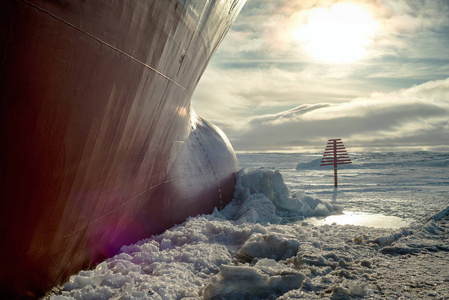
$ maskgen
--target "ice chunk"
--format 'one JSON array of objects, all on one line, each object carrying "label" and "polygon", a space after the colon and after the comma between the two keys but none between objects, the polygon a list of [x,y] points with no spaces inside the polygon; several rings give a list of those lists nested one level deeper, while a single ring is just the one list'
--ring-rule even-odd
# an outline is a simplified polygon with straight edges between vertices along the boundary
[{"label": "ice chunk", "polygon": [[273,294],[282,294],[290,290],[300,288],[302,282],[305,278],[304,274],[290,267],[277,263],[272,260],[263,260],[252,266],[247,264],[243,265],[222,265],[219,272],[216,276],[212,277],[208,285],[204,288],[203,293],[204,299],[210,299],[214,297],[219,297],[227,299],[245,299],[249,297],[255,298],[258,297],[266,297]]},{"label": "ice chunk", "polygon": [[440,233],[445,231],[445,229],[441,227],[440,228],[437,224],[436,225],[434,220],[430,220],[432,221],[427,222],[423,228],[426,232],[433,234],[440,234]]},{"label": "ice chunk", "polygon": [[279,223],[281,219],[280,217],[276,215],[276,208],[272,202],[263,194],[259,193],[260,194],[253,194],[249,195],[239,208],[236,214],[235,218],[239,221],[243,222],[260,223]]},{"label": "ice chunk", "polygon": [[241,169],[238,173],[233,202],[224,210],[223,215],[229,218],[239,219],[243,217],[243,220],[249,222],[278,223],[280,219],[274,215],[280,215],[284,212],[297,214],[303,216],[327,216],[340,209],[332,204],[309,196],[304,193],[298,192],[294,194],[290,198],[290,193],[283,180],[282,176],[278,170],[274,170],[261,168],[253,169]]},{"label": "ice chunk", "polygon": [[253,234],[250,239],[246,242],[244,244],[238,252],[238,256],[246,259],[251,262],[253,258],[270,258],[275,260],[279,260],[289,258],[295,256],[298,251],[300,243],[296,238],[291,238],[280,236],[277,234]]}]

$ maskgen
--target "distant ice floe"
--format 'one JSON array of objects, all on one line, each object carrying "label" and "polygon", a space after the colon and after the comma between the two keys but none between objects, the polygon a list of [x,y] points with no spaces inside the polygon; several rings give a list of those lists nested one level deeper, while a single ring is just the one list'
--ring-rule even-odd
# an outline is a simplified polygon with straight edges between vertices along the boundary
[{"label": "distant ice floe", "polygon": [[[54,299],[287,299],[341,299],[366,298],[373,299],[424,298],[434,296],[449,296],[449,272],[442,272],[442,264],[449,260],[449,221],[443,212],[424,225],[396,230],[347,225],[343,226],[332,225],[314,226],[304,217],[315,216],[324,216],[340,211],[338,207],[301,193],[291,196],[280,174],[277,170],[257,169],[243,169],[238,174],[234,200],[221,211],[215,210],[212,214],[193,217],[163,233],[122,248],[118,255],[99,264],[95,269],[82,271],[74,276],[60,289],[47,298]],[[436,251],[439,256],[428,256]],[[426,266],[426,274],[420,271]]]},{"label": "distant ice floe", "polygon": [[[417,167],[415,168],[423,167],[444,168],[449,167],[449,155],[440,154],[436,155],[432,152],[390,152],[388,153],[349,153],[349,156],[352,162],[351,164],[341,165],[338,166],[339,169],[372,169],[395,168],[406,166],[409,167]],[[305,162],[299,162],[296,166],[296,170],[319,170],[332,169],[334,166],[320,166],[321,161],[321,157],[311,161]]]},{"label": "distant ice floe", "polygon": [[[321,158],[317,159],[315,159],[309,162],[299,163],[296,166],[296,170],[305,170],[332,169],[333,167],[332,165],[328,166],[320,166],[321,162]],[[340,169],[351,169],[362,168],[364,167],[360,165],[350,164],[344,164],[337,167]]]}]

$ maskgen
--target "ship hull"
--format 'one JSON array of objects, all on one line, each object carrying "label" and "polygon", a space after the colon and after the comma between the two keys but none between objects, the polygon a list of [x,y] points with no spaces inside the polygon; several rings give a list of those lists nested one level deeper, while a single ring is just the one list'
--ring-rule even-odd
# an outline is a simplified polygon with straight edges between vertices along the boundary
[{"label": "ship hull", "polygon": [[2,60],[0,79],[0,198],[1,202],[0,287],[2,295],[14,298],[37,297],[72,274],[115,254],[121,246],[158,233],[194,215],[211,212],[214,207],[220,207],[231,201],[238,164],[231,146],[222,131],[193,114],[190,103],[192,94],[208,62],[241,8],[243,1],[197,1],[99,0],[91,1],[59,0],[7,0],[0,4],[1,18],[0,53]]}]

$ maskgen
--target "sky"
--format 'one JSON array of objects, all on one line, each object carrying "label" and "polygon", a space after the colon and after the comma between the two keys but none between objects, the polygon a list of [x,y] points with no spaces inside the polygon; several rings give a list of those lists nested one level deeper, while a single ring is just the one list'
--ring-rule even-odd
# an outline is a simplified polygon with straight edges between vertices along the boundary
[{"label": "sky", "polygon": [[328,139],[341,137],[348,151],[449,151],[449,0],[371,0],[341,1],[327,0],[248,0],[203,75],[192,98],[192,105],[198,115],[221,127],[237,152],[323,152]]}]

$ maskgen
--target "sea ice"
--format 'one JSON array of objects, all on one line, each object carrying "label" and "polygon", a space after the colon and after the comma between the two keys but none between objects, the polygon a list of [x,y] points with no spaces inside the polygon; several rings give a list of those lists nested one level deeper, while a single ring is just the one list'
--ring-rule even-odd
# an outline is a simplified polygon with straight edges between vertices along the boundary
[{"label": "sea ice", "polygon": [[119,254],[99,264],[95,269],[83,271],[71,277],[68,282],[47,297],[51,299],[140,299],[316,299],[320,298],[345,299],[360,298],[381,299],[449,297],[449,226],[448,209],[442,209],[424,223],[417,222],[405,228],[396,229],[334,224],[314,225],[309,216],[327,216],[333,213],[340,213],[340,207],[302,192],[290,193],[279,170],[259,169],[242,169],[238,174],[234,200],[221,211],[215,210],[212,214],[193,217],[161,234],[122,248]]}]

